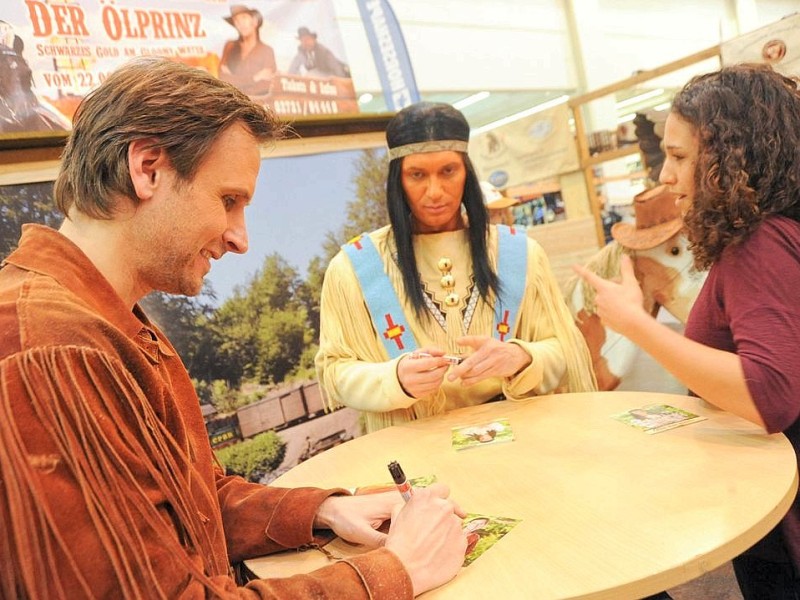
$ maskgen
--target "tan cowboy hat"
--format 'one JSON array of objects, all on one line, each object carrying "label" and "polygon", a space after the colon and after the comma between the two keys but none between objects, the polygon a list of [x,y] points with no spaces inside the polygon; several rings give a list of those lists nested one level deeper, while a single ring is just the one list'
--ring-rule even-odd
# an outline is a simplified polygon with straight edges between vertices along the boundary
[{"label": "tan cowboy hat", "polygon": [[247,6],[239,4],[231,5],[231,15],[222,18],[230,24],[233,25],[233,19],[237,14],[247,13],[256,18],[258,22],[258,28],[263,24],[263,18],[260,12],[256,9],[247,7]]},{"label": "tan cowboy hat", "polygon": [[516,200],[505,196],[490,183],[486,181],[481,181],[480,185],[483,196],[483,200],[486,208],[491,210],[507,208],[516,204]]},{"label": "tan cowboy hat", "polygon": [[634,250],[641,250],[653,248],[664,242],[679,232],[683,226],[683,222],[680,210],[675,202],[677,195],[668,191],[664,184],[635,195],[633,204],[635,215],[635,224],[621,222],[614,224],[611,230],[611,235],[621,246]]}]

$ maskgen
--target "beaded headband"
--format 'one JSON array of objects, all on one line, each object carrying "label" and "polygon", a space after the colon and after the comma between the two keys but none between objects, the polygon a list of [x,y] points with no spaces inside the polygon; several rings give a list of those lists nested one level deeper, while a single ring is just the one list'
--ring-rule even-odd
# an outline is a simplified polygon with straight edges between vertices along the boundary
[{"label": "beaded headband", "polygon": [[448,150],[466,153],[468,148],[468,142],[461,140],[434,140],[403,145],[388,149],[388,155],[390,160],[404,157],[411,154],[437,152],[442,151],[448,151]]}]

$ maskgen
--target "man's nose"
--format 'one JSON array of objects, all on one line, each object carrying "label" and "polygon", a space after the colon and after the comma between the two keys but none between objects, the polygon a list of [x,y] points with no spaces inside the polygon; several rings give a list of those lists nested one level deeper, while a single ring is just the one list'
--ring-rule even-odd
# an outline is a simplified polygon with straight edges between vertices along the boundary
[{"label": "man's nose", "polygon": [[223,239],[226,247],[226,251],[241,254],[247,252],[249,245],[247,230],[243,213],[240,217],[239,215],[229,217],[228,227],[223,235]]},{"label": "man's nose", "polygon": [[429,181],[427,193],[430,198],[436,198],[441,197],[443,189],[440,180],[436,177],[431,177],[430,181]]}]

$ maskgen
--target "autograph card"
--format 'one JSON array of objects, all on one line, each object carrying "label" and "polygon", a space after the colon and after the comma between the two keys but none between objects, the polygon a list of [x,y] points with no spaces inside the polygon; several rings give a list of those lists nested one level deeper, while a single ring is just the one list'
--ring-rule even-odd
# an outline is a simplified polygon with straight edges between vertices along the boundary
[{"label": "autograph card", "polygon": [[706,419],[707,418],[682,409],[667,405],[650,405],[644,407],[632,409],[623,413],[612,415],[612,417],[626,424],[641,430],[650,435]]},{"label": "autograph card", "polygon": [[468,542],[463,567],[468,566],[509,532],[521,520],[470,513],[463,519],[463,527],[467,535]]},{"label": "autograph card", "polygon": [[452,445],[454,449],[458,451],[474,447],[512,441],[514,440],[514,433],[507,418],[502,418],[491,422],[482,424],[452,428]]},{"label": "autograph card", "polygon": [[[362,495],[380,493],[388,491],[397,490],[397,486],[394,482],[368,485],[349,489],[353,495]],[[428,486],[437,481],[437,476],[434,474],[407,479],[412,487],[423,488]],[[384,533],[388,533],[390,522],[388,519],[377,529]]]}]

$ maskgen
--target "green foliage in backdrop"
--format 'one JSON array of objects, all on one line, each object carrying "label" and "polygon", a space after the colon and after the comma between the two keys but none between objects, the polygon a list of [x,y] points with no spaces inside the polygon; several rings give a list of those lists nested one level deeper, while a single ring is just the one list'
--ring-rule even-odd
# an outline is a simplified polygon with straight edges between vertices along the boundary
[{"label": "green foliage in backdrop", "polygon": [[16,248],[23,224],[30,223],[46,224],[52,227],[58,227],[63,219],[62,215],[56,210],[52,195],[53,182],[49,182],[35,183],[16,186],[0,186],[0,261]]},{"label": "green foliage in backdrop", "polygon": [[252,482],[258,482],[263,476],[279,467],[285,456],[286,444],[273,430],[258,435],[253,438],[215,451],[217,458],[226,468],[229,473],[240,475]]}]

